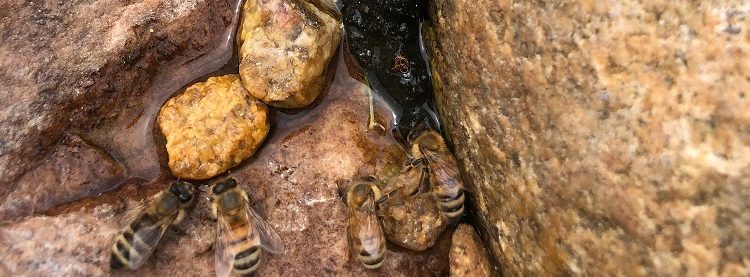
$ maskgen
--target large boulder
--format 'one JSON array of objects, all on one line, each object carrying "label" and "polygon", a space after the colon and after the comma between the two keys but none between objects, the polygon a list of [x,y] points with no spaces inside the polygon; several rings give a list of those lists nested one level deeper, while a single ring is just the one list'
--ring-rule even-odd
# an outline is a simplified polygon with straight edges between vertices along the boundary
[{"label": "large boulder", "polygon": [[[442,237],[429,251],[415,252],[397,248],[389,249],[383,267],[378,271],[367,270],[356,260],[350,259],[346,233],[348,210],[339,192],[350,181],[370,172],[379,172],[402,162],[403,151],[390,136],[368,130],[368,103],[365,85],[347,77],[343,59],[339,59],[339,72],[325,99],[313,108],[289,115],[276,111],[270,117],[278,120],[264,147],[259,150],[251,160],[231,170],[228,175],[238,180],[239,185],[248,192],[251,205],[278,233],[286,248],[284,255],[265,254],[258,272],[259,276],[432,276],[447,274],[450,236]],[[99,196],[70,202],[49,211],[44,215],[37,215],[0,226],[0,275],[105,275],[109,273],[109,259],[111,244],[121,226],[122,219],[135,204],[168,185],[169,180],[158,180],[152,183],[130,182],[119,189]],[[117,272],[113,275],[166,276],[210,276],[214,274],[212,245],[214,241],[217,222],[213,218],[203,191],[195,208],[181,223],[167,232],[150,259],[138,270]],[[393,122],[380,119],[381,124],[393,126]]]},{"label": "large boulder", "polygon": [[[15,187],[10,184],[24,173],[40,164],[45,156],[53,151],[68,130],[85,130],[93,126],[106,125],[128,113],[136,117],[144,110],[145,94],[158,70],[177,57],[193,58],[211,49],[220,48],[216,44],[233,18],[230,7],[236,0],[217,1],[147,0],[138,1],[80,0],[25,1],[11,0],[0,3],[0,99],[0,164],[0,198],[6,195]],[[136,131],[118,131],[118,136]],[[132,118],[125,118],[126,124],[132,124]]]},{"label": "large boulder", "polygon": [[681,275],[746,275],[750,269],[750,206],[750,67],[750,14],[741,2],[729,3],[681,1],[598,1],[570,2],[467,0],[431,0],[428,36],[440,113],[462,169],[481,233],[496,261],[507,275]]}]

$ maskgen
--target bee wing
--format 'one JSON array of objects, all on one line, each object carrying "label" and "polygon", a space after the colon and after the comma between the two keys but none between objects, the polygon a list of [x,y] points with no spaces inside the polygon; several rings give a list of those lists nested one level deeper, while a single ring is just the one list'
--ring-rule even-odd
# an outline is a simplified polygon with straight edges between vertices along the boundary
[{"label": "bee wing", "polygon": [[460,182],[459,175],[455,161],[450,157],[447,158],[431,150],[425,148],[421,148],[421,151],[428,162],[429,169],[437,180],[454,180],[451,182],[445,182],[441,184],[451,189],[448,191],[455,191],[457,194],[462,188],[458,182]]},{"label": "bee wing", "polygon": [[[380,248],[379,246],[384,243],[381,239],[382,237],[380,236],[381,232],[379,222],[375,213],[375,202],[372,198],[363,204],[362,209],[367,215],[363,218],[363,229],[360,230],[358,236],[360,236],[360,241],[362,249],[370,254],[376,254]],[[369,239],[366,239],[361,235],[366,234],[366,236],[375,236]]]},{"label": "bee wing", "polygon": [[215,258],[215,270],[216,276],[221,277],[229,276],[230,272],[231,272],[236,254],[233,248],[229,244],[236,239],[226,219],[221,215],[219,215],[217,221],[217,227],[215,244],[214,248]]},{"label": "bee wing", "polygon": [[156,246],[170,224],[175,218],[175,216],[164,218],[152,225],[138,227],[138,230],[134,230],[133,247],[130,248],[129,255],[133,269],[138,268],[145,263],[145,262],[152,253],[156,247]]},{"label": "bee wing", "polygon": [[260,242],[262,247],[268,251],[275,254],[283,254],[285,250],[283,243],[278,235],[268,223],[263,219],[246,203],[248,212],[253,222],[259,236]]},{"label": "bee wing", "polygon": [[[127,226],[137,219],[141,217],[144,210],[155,201],[162,195],[163,191],[150,196],[146,199],[140,201],[136,203],[131,207],[127,208],[123,215],[119,217],[118,224],[119,226],[123,227]],[[127,204],[127,201],[124,202]]]}]

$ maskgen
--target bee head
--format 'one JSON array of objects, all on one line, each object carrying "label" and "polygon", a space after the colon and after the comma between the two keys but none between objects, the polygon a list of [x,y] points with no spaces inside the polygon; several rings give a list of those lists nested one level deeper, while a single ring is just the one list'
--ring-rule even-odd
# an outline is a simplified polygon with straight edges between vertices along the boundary
[{"label": "bee head", "polygon": [[347,196],[347,201],[350,207],[358,207],[362,205],[367,199],[372,198],[376,200],[380,198],[380,190],[376,183],[376,178],[372,176],[368,176],[361,179],[363,180],[354,184],[350,187]]},{"label": "bee head", "polygon": [[426,129],[416,132],[411,132],[409,136],[409,141],[410,145],[414,146],[418,145],[419,147],[434,150],[438,150],[443,144],[443,140],[441,135],[437,131],[430,129]]},{"label": "bee head", "polygon": [[212,188],[212,193],[215,194],[219,194],[223,192],[232,188],[236,187],[237,183],[237,181],[233,178],[227,178],[214,184]]},{"label": "bee head", "polygon": [[189,203],[193,200],[194,192],[194,185],[190,183],[182,181],[175,181],[170,187],[170,192],[174,194],[178,198],[180,202],[184,204]]}]

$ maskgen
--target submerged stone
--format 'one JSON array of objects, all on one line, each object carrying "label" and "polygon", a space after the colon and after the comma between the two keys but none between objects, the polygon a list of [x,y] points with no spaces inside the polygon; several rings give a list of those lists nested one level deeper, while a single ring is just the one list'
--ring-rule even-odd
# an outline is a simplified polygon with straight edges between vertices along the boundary
[{"label": "submerged stone", "polygon": [[210,78],[206,81],[192,85],[179,95],[169,100],[162,108],[158,117],[158,124],[167,141],[166,146],[169,157],[169,166],[173,174],[177,177],[188,179],[207,179],[215,176],[240,163],[252,155],[269,132],[268,112],[265,104],[255,99],[243,88],[238,75],[226,75]]},{"label": "submerged stone", "polygon": [[[340,39],[340,28],[338,18],[333,16],[322,4],[317,6],[307,1],[277,0],[266,1],[254,0],[246,0],[242,12],[242,19],[237,38],[240,62],[239,71],[245,88],[253,95],[271,106],[283,108],[300,108],[306,106],[315,100],[322,90],[325,83],[326,68],[338,47]],[[315,3],[323,3],[328,0],[315,1]]]}]

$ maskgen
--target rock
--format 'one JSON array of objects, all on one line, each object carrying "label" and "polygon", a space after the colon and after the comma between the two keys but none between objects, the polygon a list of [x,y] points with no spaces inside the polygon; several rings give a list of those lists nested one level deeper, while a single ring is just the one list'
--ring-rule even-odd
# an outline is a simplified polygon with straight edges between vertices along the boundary
[{"label": "rock", "polygon": [[15,189],[5,197],[0,206],[0,222],[11,220],[19,217],[31,215],[36,211],[44,211],[56,205],[64,203],[100,193],[109,189],[112,183],[124,178],[124,170],[108,155],[102,151],[88,144],[79,137],[72,135],[67,135],[51,155],[44,160],[41,164],[19,178],[14,185]]},{"label": "rock", "polygon": [[553,3],[534,2],[439,0],[431,2],[427,44],[433,67],[437,101],[444,126],[462,168],[481,233],[498,264],[506,275],[746,275],[750,270],[750,215],[747,200],[750,194],[750,104],[748,73],[750,69],[750,15],[741,3],[695,3],[687,1],[644,1]]},{"label": "rock", "polygon": [[[426,276],[445,275],[448,271],[448,238],[439,239],[431,250],[418,253],[394,249],[389,251],[383,267],[378,271],[365,270],[357,260],[349,260],[346,235],[347,223],[347,208],[338,193],[339,187],[366,172],[382,172],[385,167],[399,162],[403,151],[395,143],[392,137],[367,130],[368,104],[364,85],[348,77],[343,59],[339,57],[338,72],[324,99],[313,107],[290,115],[273,110],[274,130],[252,159],[232,169],[230,174],[249,194],[252,206],[278,233],[286,248],[285,255],[265,254],[257,276]],[[9,272],[14,275],[109,275],[109,247],[118,230],[120,218],[139,201],[162,189],[171,180],[158,180],[154,183],[128,184],[117,190],[59,206],[47,213],[0,226],[0,273]],[[210,276],[214,274],[212,244],[217,223],[211,219],[210,210],[204,193],[193,211],[173,230],[168,231],[148,262],[140,270],[116,272],[112,275],[167,276]],[[378,118],[381,124],[392,126],[392,122]]]},{"label": "rock", "polygon": [[455,230],[452,235],[452,242],[450,252],[450,276],[491,276],[491,272],[490,263],[485,249],[481,240],[472,226],[465,224],[460,224]]},{"label": "rock", "polygon": [[35,1],[9,0],[3,2],[0,20],[0,74],[0,121],[0,198],[4,198],[15,186],[9,185],[27,171],[39,165],[69,130],[84,130],[94,125],[102,125],[128,111],[142,112],[145,87],[149,87],[154,73],[168,61],[176,57],[192,58],[205,53],[221,35],[231,17],[228,1],[182,0],[98,1],[65,0]]},{"label": "rock", "polygon": [[408,198],[397,204],[387,203],[381,206],[383,213],[383,225],[386,237],[389,241],[395,244],[412,250],[421,251],[425,250],[433,246],[448,224],[446,220],[442,218],[436,205],[430,194],[424,193],[419,194]]},{"label": "rock", "polygon": [[242,86],[239,75],[231,74],[222,76],[208,78],[206,82],[202,82],[191,85],[181,94],[169,100],[162,108],[157,119],[161,130],[166,138],[166,146],[169,157],[169,166],[173,174],[177,177],[188,179],[208,179],[218,175],[237,165],[252,155],[268,133],[270,127],[267,117],[267,108],[263,103],[251,96]]},{"label": "rock", "polygon": [[[447,227],[448,223],[440,214],[436,203],[429,193],[420,190],[421,169],[408,167],[404,167],[400,173],[396,172],[389,176],[387,171],[381,174],[380,178],[385,179],[385,184],[382,188],[383,194],[391,195],[379,207],[382,214],[383,227],[387,238],[390,242],[405,248],[418,251],[422,251],[433,246],[438,238]],[[406,160],[406,156],[404,155],[401,161]],[[428,188],[421,188],[423,190]]]},{"label": "rock", "polygon": [[325,71],[340,42],[340,24],[336,15],[326,12],[325,5],[331,5],[330,0],[313,1],[279,0],[264,1],[256,0],[246,0],[242,12],[242,19],[237,38],[240,51],[239,56],[240,61],[239,70],[245,88],[255,97],[272,106],[284,108],[298,108],[306,106],[315,100],[325,84]]}]

